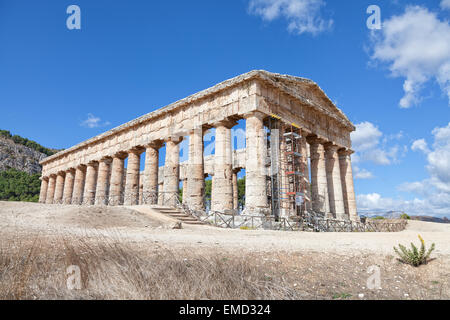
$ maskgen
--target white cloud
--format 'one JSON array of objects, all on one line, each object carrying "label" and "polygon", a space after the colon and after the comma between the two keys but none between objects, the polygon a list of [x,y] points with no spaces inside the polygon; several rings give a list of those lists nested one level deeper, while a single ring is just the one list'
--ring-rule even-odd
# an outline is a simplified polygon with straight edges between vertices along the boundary
[{"label": "white cloud", "polygon": [[[392,17],[384,21],[382,29],[379,33],[372,32],[374,43],[372,60],[387,63],[393,76],[406,78],[403,85],[404,95],[400,102],[400,107],[408,108],[419,103],[421,99],[419,94],[424,84],[431,80],[437,81],[443,92],[450,100],[450,25],[448,21],[439,19],[437,14],[419,6],[409,6],[402,15]],[[450,0],[441,1],[441,6],[446,6]]]},{"label": "white cloud", "polygon": [[323,18],[321,14],[321,9],[326,3],[322,0],[251,0],[249,4],[249,9],[250,13],[261,16],[265,20],[270,22],[281,17],[285,18],[288,22],[288,31],[299,34],[308,33],[315,35],[328,29],[332,26],[333,21],[330,19],[328,20]]},{"label": "white cloud", "polygon": [[393,162],[397,162],[399,156],[400,148],[397,144],[389,148],[385,145],[391,140],[401,139],[403,135],[401,132],[397,134],[388,136],[382,139],[383,133],[373,124],[369,122],[363,122],[356,125],[356,131],[351,133],[352,144],[354,149],[356,152],[352,159],[356,163],[365,161],[369,161],[379,165],[388,165]]},{"label": "white cloud", "polygon": [[[426,155],[427,163],[426,167],[430,177],[421,181],[406,182],[399,186],[399,190],[413,193],[421,197],[421,201],[419,207],[414,207],[410,202],[408,208],[412,213],[421,211],[432,214],[441,215],[450,215],[450,122],[447,126],[435,128],[432,132],[434,140],[431,146],[423,139],[415,140],[411,149],[422,151]],[[364,203],[368,205],[367,199],[362,198]]]},{"label": "white cloud", "polygon": [[374,178],[373,173],[365,169],[361,169],[357,166],[354,166],[354,172],[355,170],[354,179],[362,179],[360,180],[366,179],[370,179]]},{"label": "white cloud", "polygon": [[409,200],[386,198],[377,193],[373,193],[371,194],[363,194],[357,196],[357,204],[359,212],[363,214],[366,212],[377,212],[400,211],[412,215],[427,215],[440,216],[444,217],[450,213],[450,209],[429,202],[429,201],[417,198]]},{"label": "white cloud", "polygon": [[420,139],[414,141],[411,147],[411,150],[416,151],[421,151],[426,154],[430,152],[430,151],[428,148],[427,141],[426,143],[425,139]]},{"label": "white cloud", "polygon": [[450,11],[450,0],[442,0],[440,4],[441,8],[444,9],[449,9]]},{"label": "white cloud", "polygon": [[106,121],[107,122],[102,122],[101,118],[97,117],[90,113],[88,113],[87,118],[87,119],[81,122],[81,126],[89,128],[94,128],[106,126],[110,124],[110,122]]}]

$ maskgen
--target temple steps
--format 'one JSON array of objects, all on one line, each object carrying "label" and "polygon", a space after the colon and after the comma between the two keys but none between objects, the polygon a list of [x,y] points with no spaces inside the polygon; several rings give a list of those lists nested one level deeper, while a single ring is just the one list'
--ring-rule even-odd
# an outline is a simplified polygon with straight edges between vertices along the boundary
[{"label": "temple steps", "polygon": [[175,208],[166,207],[154,206],[156,207],[152,207],[152,209],[159,212],[160,213],[173,218],[180,221],[180,222],[191,225],[204,225],[205,223],[201,221],[200,221],[191,215],[187,214],[183,211],[179,209]]}]

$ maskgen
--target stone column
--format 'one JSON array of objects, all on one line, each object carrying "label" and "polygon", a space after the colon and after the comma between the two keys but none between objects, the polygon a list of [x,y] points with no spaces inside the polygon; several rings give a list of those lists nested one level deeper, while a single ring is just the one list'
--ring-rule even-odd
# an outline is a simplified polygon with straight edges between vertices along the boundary
[{"label": "stone column", "polygon": [[214,175],[212,179],[212,191],[214,194],[211,205],[211,210],[222,212],[225,210],[232,210],[233,208],[232,170],[232,156],[231,133],[231,128],[236,124],[233,122],[226,121],[216,124],[214,166]]},{"label": "stone column", "polygon": [[303,164],[303,175],[305,190],[304,189],[305,195],[305,207],[308,212],[312,209],[312,202],[310,178],[309,163],[308,159],[310,151],[308,147],[309,147],[306,137],[308,133],[302,130],[301,133],[302,137],[300,141],[302,158]]},{"label": "stone column", "polygon": [[113,157],[111,172],[110,183],[109,204],[115,206],[122,204],[122,188],[124,177],[124,154],[120,153]]},{"label": "stone column", "polygon": [[158,192],[157,204],[161,206],[163,205],[164,201],[164,196],[163,189],[164,191],[164,186],[163,182],[159,182],[161,183],[158,183],[158,190],[162,191],[160,192]]},{"label": "stone column", "polygon": [[58,172],[56,180],[55,192],[54,199],[54,203],[57,204],[62,204],[63,195],[64,187],[65,176],[65,172]]},{"label": "stone column", "polygon": [[309,138],[308,141],[310,145],[311,163],[311,176],[312,198],[312,208],[314,212],[321,213],[325,214],[326,217],[331,217],[330,212],[328,192],[328,187],[326,170],[325,157],[325,150],[323,144],[324,141],[316,138]]},{"label": "stone column", "polygon": [[172,207],[176,206],[178,197],[179,189],[179,144],[182,140],[182,138],[169,138],[166,142],[166,154],[164,170],[164,177],[163,188],[164,190],[163,205]]},{"label": "stone column", "polygon": [[326,156],[326,165],[327,179],[329,195],[330,208],[333,215],[336,219],[343,220],[346,218],[342,188],[341,176],[338,153],[337,151],[339,147],[330,143],[325,144]]},{"label": "stone column", "polygon": [[66,171],[64,186],[63,203],[66,204],[71,204],[72,202],[72,197],[74,188],[75,174],[75,170],[73,169],[68,169],[70,170]]},{"label": "stone column", "polygon": [[83,194],[85,182],[86,171],[86,167],[85,165],[81,165],[76,168],[75,175],[74,187],[72,199],[72,204],[81,205],[83,201]]},{"label": "stone column", "polygon": [[40,192],[39,203],[45,203],[46,201],[48,186],[49,178],[47,177],[42,177],[41,180],[41,185]]},{"label": "stone column", "polygon": [[238,186],[238,174],[239,170],[233,170],[232,175],[232,179],[233,197],[233,208],[234,210],[238,210],[239,209],[239,205]]},{"label": "stone column", "polygon": [[189,155],[188,170],[186,171],[187,177],[186,186],[184,189],[187,195],[183,194],[183,201],[186,197],[186,204],[191,208],[197,210],[204,210],[204,194],[205,190],[204,173],[204,153],[203,132],[203,128],[197,128],[190,133],[189,140]]},{"label": "stone column", "polygon": [[104,158],[99,161],[97,183],[96,190],[95,205],[107,205],[109,197],[109,180],[110,176],[112,159],[110,158]]},{"label": "stone column", "polygon": [[159,148],[161,147],[161,143],[158,142],[147,146],[146,149],[145,165],[143,181],[143,203],[153,205],[157,203],[158,193],[158,180]]},{"label": "stone column", "polygon": [[56,181],[56,175],[52,174],[54,175],[50,175],[48,186],[47,196],[46,199],[46,204],[53,204],[54,202],[55,189]]},{"label": "stone column", "polygon": [[143,152],[139,149],[133,149],[128,152],[128,164],[126,174],[125,188],[125,192],[124,205],[139,205],[139,193],[140,159],[140,154]]},{"label": "stone column", "polygon": [[356,203],[352,170],[351,159],[352,150],[341,149],[339,152],[339,160],[341,176],[343,194],[345,211],[349,219],[353,221],[359,221],[358,217]]},{"label": "stone column", "polygon": [[83,199],[83,204],[88,205],[93,205],[95,201],[96,187],[97,177],[98,167],[98,163],[96,162],[91,162],[87,165],[86,176],[86,182],[84,190]]},{"label": "stone column", "polygon": [[287,193],[289,189],[289,183],[287,173],[286,175],[287,169],[286,158],[285,154],[287,150],[286,140],[284,139],[284,135],[286,131],[286,124],[281,124],[279,131],[280,146],[280,150],[279,158],[280,156],[279,167],[280,167],[279,172],[279,180],[280,196],[279,194],[280,200],[280,217],[285,218],[289,218],[291,206],[288,201],[283,201],[283,198],[286,199],[288,198]]},{"label": "stone column", "polygon": [[265,161],[267,153],[266,148],[265,134],[264,130],[263,121],[266,115],[256,112],[246,116],[246,196],[245,211],[250,214],[255,213],[264,213],[268,208],[268,202],[266,188],[266,172]]}]

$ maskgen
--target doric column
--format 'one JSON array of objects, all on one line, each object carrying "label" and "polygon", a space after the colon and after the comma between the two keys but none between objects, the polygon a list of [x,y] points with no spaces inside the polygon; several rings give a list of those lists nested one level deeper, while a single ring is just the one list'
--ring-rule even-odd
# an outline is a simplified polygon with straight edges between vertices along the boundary
[{"label": "doric column", "polygon": [[41,180],[41,185],[40,192],[39,203],[45,203],[46,201],[48,186],[49,178],[47,177],[42,177]]},{"label": "doric column", "polygon": [[111,172],[110,183],[109,204],[114,206],[121,205],[123,202],[122,189],[124,177],[124,159],[125,155],[123,153],[119,153],[113,157]]},{"label": "doric column", "polygon": [[187,194],[183,194],[183,201],[186,200],[186,204],[191,208],[197,210],[204,210],[204,193],[205,189],[204,174],[204,157],[203,128],[194,129],[190,134],[189,139],[189,151],[188,170],[186,170],[187,178],[184,190]]},{"label": "doric column", "polygon": [[48,189],[47,193],[46,202],[48,204],[52,204],[54,203],[54,199],[56,180],[56,175],[52,174],[49,178]]},{"label": "doric column", "polygon": [[70,169],[66,171],[64,186],[63,201],[64,204],[71,204],[72,202],[72,197],[74,188],[75,174],[75,169]]},{"label": "doric column", "polygon": [[86,167],[85,165],[81,165],[76,168],[75,175],[74,187],[72,199],[72,204],[79,205],[81,205],[83,201],[83,194],[85,182],[86,171]]},{"label": "doric column", "polygon": [[303,176],[305,188],[304,193],[305,191],[305,198],[306,210],[309,211],[313,208],[312,207],[311,199],[312,201],[310,179],[309,163],[308,159],[310,151],[308,147],[307,139],[306,138],[307,134],[308,133],[303,130],[302,129],[301,134],[302,136],[300,140],[301,151],[303,166]]},{"label": "doric column", "polygon": [[330,212],[328,192],[328,187],[326,170],[325,157],[325,151],[323,143],[325,141],[315,138],[309,138],[308,141],[310,145],[311,167],[311,178],[312,200],[312,208],[314,212],[326,214],[325,215],[330,218]]},{"label": "doric column", "polygon": [[158,193],[158,180],[159,148],[161,147],[161,143],[157,142],[146,147],[145,167],[144,171],[143,184],[143,203],[153,205],[157,203]]},{"label": "doric column", "polygon": [[99,162],[97,182],[96,191],[95,201],[95,205],[107,205],[109,197],[109,180],[110,176],[112,159],[108,157],[100,160]]},{"label": "doric column", "polygon": [[349,218],[353,221],[357,221],[358,219],[356,203],[352,170],[351,159],[352,150],[342,149],[339,152],[339,160],[341,176],[344,202],[345,211]]},{"label": "doric column", "polygon": [[164,188],[164,184],[163,182],[159,182],[158,185],[158,191],[157,204],[162,206],[164,202],[164,194],[163,192]]},{"label": "doric column", "polygon": [[86,174],[86,180],[83,197],[83,204],[88,205],[93,205],[95,201],[96,186],[97,178],[98,166],[98,162],[91,162],[87,165]]},{"label": "doric column", "polygon": [[126,174],[124,204],[127,205],[139,205],[139,193],[140,159],[140,155],[143,151],[140,149],[133,149],[128,152],[128,162]]},{"label": "doric column", "polygon": [[341,176],[339,162],[338,152],[339,147],[330,143],[325,144],[326,156],[326,165],[327,179],[329,195],[330,208],[333,215],[336,219],[343,220],[346,218],[344,204],[342,188]]},{"label": "doric column", "polygon": [[[285,158],[284,154],[287,150],[286,139],[284,139],[284,135],[286,131],[286,125],[284,124],[279,127],[279,138],[278,136],[280,147],[280,155],[279,153],[280,161],[278,162],[279,168],[279,179],[278,184],[279,182],[280,196],[279,194],[280,200],[280,217],[284,218],[288,218],[290,214],[290,210],[291,204],[287,201],[282,201],[283,198],[286,199],[288,198],[287,193],[289,189],[289,179],[286,173],[287,171],[287,164],[284,158]],[[277,165],[274,170],[278,169]]]},{"label": "doric column", "polygon": [[212,179],[212,191],[214,194],[211,205],[211,210],[222,212],[225,210],[232,210],[233,208],[232,170],[232,156],[231,133],[231,129],[235,124],[235,122],[223,121],[216,124],[214,166],[214,175]]},{"label": "doric column", "polygon": [[164,194],[163,205],[168,206],[175,207],[177,203],[178,196],[179,190],[179,144],[182,140],[182,138],[169,138],[166,142],[166,153],[164,171],[164,180],[163,184]]},{"label": "doric column", "polygon": [[239,206],[239,201],[238,203],[239,198],[238,193],[238,174],[239,170],[233,170],[232,173],[232,180],[233,198],[233,208],[234,210],[238,210]]},{"label": "doric column", "polygon": [[58,172],[56,179],[55,193],[54,198],[54,203],[57,204],[61,204],[62,202],[64,188],[65,172]]},{"label": "doric column", "polygon": [[253,212],[258,213],[268,208],[268,202],[266,188],[266,169],[265,165],[266,153],[265,135],[263,121],[266,115],[256,112],[246,116],[246,188],[245,199],[246,197],[245,208],[246,212],[251,213]]}]

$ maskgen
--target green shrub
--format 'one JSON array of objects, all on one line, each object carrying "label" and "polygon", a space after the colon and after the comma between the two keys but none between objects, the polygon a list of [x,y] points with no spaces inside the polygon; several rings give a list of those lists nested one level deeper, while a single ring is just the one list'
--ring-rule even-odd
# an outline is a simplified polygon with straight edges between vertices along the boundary
[{"label": "green shrub", "polygon": [[421,242],[421,246],[420,250],[411,242],[411,250],[409,250],[404,246],[400,244],[398,250],[394,245],[394,250],[400,258],[399,260],[404,263],[417,267],[420,265],[425,264],[429,261],[429,258],[432,252],[435,248],[435,243],[433,243],[430,249],[426,251],[425,243],[422,237],[419,234],[419,238]]},{"label": "green shrub", "polygon": [[0,172],[0,200],[12,201],[16,201],[37,202],[39,199],[40,188],[41,182],[39,178],[41,174],[31,174],[14,169],[10,169],[5,171]]},{"label": "green shrub", "polygon": [[372,218],[374,220],[385,220],[385,217],[381,216],[377,216]]},{"label": "green shrub", "polygon": [[404,213],[402,214],[401,214],[400,218],[406,220],[410,220],[410,216],[408,214]]}]

